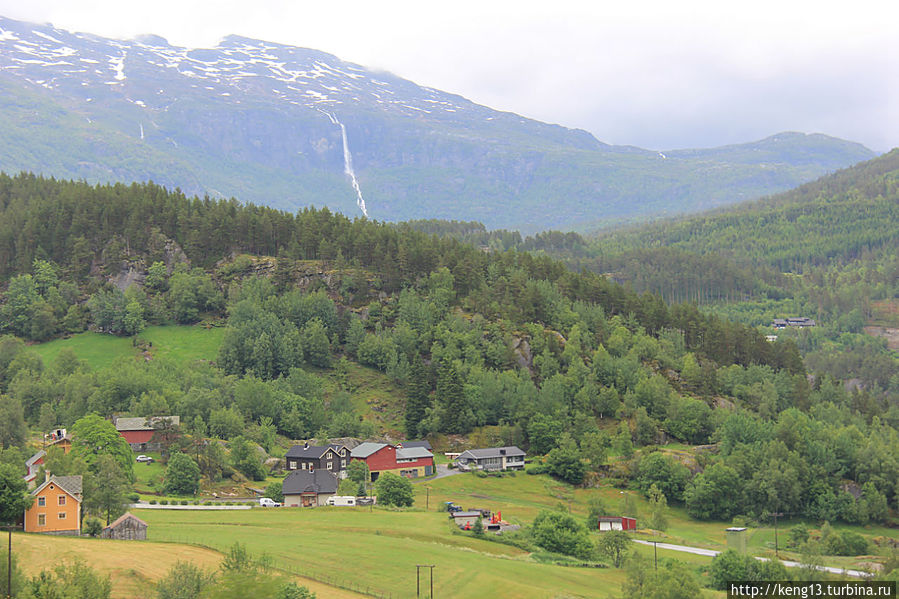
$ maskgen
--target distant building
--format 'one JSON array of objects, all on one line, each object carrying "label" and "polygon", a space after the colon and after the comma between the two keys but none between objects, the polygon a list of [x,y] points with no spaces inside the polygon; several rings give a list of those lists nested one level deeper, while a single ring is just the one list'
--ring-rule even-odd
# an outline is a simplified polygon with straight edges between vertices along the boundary
[{"label": "distant building", "polygon": [[311,445],[305,443],[301,445],[296,445],[290,448],[285,456],[286,468],[291,471],[296,470],[323,470],[332,472],[340,478],[346,478],[346,470],[349,460],[349,452],[345,446],[337,444],[318,446]]},{"label": "distant building", "polygon": [[628,517],[618,517],[602,516],[598,518],[598,523],[597,527],[599,531],[624,530],[622,531],[632,530],[636,530],[636,519]]},{"label": "distant building", "polygon": [[35,480],[41,465],[43,465],[46,454],[45,450],[39,450],[25,462],[26,472],[24,478],[29,487]]},{"label": "distant building", "polygon": [[336,495],[339,480],[335,474],[326,470],[313,470],[296,470],[290,473],[284,480],[282,484],[282,493],[284,497],[283,506],[288,507],[314,507],[328,505],[328,499]]},{"label": "distant building", "polygon": [[158,451],[161,443],[153,438],[162,427],[176,427],[180,425],[180,416],[160,416],[158,417],[150,417],[128,418],[120,417],[115,419],[116,430],[125,438],[133,451]]},{"label": "distant building", "polygon": [[429,476],[433,475],[435,471],[433,454],[422,447],[405,447],[401,445],[391,445],[384,443],[374,443],[369,442],[361,444],[352,450],[350,454],[351,459],[365,462],[368,466],[371,473],[371,481],[375,482],[382,472],[391,472],[410,478]]},{"label": "distant building", "polygon": [[142,520],[130,513],[126,513],[103,529],[100,536],[104,538],[122,540],[146,540],[147,534],[148,524]]},{"label": "distant building", "polygon": [[468,450],[459,454],[455,461],[458,467],[462,469],[481,469],[490,471],[511,470],[524,470],[524,464],[525,452],[516,446],[508,446],[506,447]]},{"label": "distant building", "polygon": [[24,532],[76,535],[80,534],[82,493],[82,476],[51,476],[46,481],[31,492],[34,502],[24,513]]},{"label": "distant building", "polygon": [[784,329],[788,327],[812,327],[816,326],[816,322],[812,319],[807,317],[789,317],[791,318],[779,319],[773,319],[771,326],[776,329]]},{"label": "distant building", "polygon": [[425,449],[429,451],[433,451],[432,447],[429,441],[425,440],[413,440],[411,441],[403,441],[396,444],[396,447],[409,449],[412,448],[421,448]]}]

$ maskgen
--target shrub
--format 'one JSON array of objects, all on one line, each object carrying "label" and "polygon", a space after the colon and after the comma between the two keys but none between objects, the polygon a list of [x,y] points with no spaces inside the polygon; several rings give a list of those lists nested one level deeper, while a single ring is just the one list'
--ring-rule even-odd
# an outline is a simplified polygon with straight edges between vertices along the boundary
[{"label": "shrub", "polygon": [[188,505],[189,503],[189,501],[187,500],[181,500],[180,503],[180,505]]},{"label": "shrub", "polygon": [[586,528],[571,515],[542,509],[533,523],[532,534],[535,543],[546,550],[586,559],[591,555],[593,546]]},{"label": "shrub", "polygon": [[133,492],[127,495],[128,500],[132,503],[137,503],[140,499],[139,493]]},{"label": "shrub", "polygon": [[163,499],[159,501],[160,505],[168,505],[169,501],[167,499]]},{"label": "shrub", "polygon": [[155,505],[157,504],[157,500],[155,499],[150,499],[149,502],[150,505]]},{"label": "shrub", "polygon": [[93,517],[85,519],[83,527],[83,532],[91,537],[95,537],[99,536],[103,529],[103,523],[98,519]]}]

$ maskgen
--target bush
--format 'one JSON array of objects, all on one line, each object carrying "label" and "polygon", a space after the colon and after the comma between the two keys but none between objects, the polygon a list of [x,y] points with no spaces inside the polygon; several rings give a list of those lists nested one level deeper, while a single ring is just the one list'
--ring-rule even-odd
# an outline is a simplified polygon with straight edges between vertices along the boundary
[{"label": "bush", "polygon": [[136,503],[139,502],[140,498],[139,494],[135,492],[132,492],[127,495],[128,500],[132,503]]},{"label": "bush", "polygon": [[189,504],[189,501],[187,500],[181,500],[180,503],[180,505],[184,505],[185,506]]},{"label": "bush", "polygon": [[100,535],[103,529],[103,524],[99,519],[91,517],[84,520],[84,524],[82,529],[84,534],[92,537],[96,537]]},{"label": "bush", "polygon": [[486,478],[489,474],[483,470],[475,470],[474,473],[477,477],[482,478]]},{"label": "bush", "polygon": [[588,532],[584,526],[572,516],[564,513],[541,510],[534,522],[532,528],[532,535],[535,543],[546,550],[573,556],[583,559],[589,558],[593,550],[593,546]]},{"label": "bush", "polygon": [[381,505],[403,507],[412,506],[414,502],[412,484],[408,479],[389,472],[381,474],[377,482],[377,487],[378,501]]},{"label": "bush", "polygon": [[159,501],[160,505],[168,505],[169,501],[167,499],[163,499]]},{"label": "bush", "polygon": [[155,499],[150,499],[149,502],[150,505],[155,505],[157,504],[157,500]]}]

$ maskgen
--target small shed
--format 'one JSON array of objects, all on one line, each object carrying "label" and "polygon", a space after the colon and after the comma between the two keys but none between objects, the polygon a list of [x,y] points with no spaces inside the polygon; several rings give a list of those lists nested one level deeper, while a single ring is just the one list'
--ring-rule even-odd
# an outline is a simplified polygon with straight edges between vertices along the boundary
[{"label": "small shed", "polygon": [[636,530],[636,519],[628,517],[618,517],[602,516],[598,518],[598,531],[625,530]]},{"label": "small shed", "polygon": [[739,553],[745,554],[747,550],[746,532],[748,528],[744,527],[730,527],[726,529],[726,541],[728,549],[733,549]]},{"label": "small shed", "polygon": [[478,511],[466,511],[454,512],[450,514],[450,518],[452,518],[455,524],[461,528],[473,527],[478,519],[478,518],[482,518],[482,522],[486,524],[481,511],[477,510]]},{"label": "small shed", "polygon": [[130,513],[126,513],[102,530],[101,535],[102,538],[122,540],[146,540],[147,534],[148,524],[142,520]]}]

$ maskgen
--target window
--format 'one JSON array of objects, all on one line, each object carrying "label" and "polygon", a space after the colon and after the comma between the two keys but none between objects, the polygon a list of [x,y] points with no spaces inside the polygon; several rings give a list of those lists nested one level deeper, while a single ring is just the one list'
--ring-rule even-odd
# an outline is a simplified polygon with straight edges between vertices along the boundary
[{"label": "window", "polygon": [[289,469],[291,470],[295,470],[296,468],[296,461],[292,460],[289,463]]},{"label": "window", "polygon": [[341,468],[345,468],[346,466],[346,461],[347,460],[343,459],[341,461]]},{"label": "window", "polygon": [[38,526],[45,526],[46,524],[46,515],[44,514],[39,514],[38,517]]},{"label": "window", "polygon": [[327,469],[329,470],[333,470],[333,463],[334,462],[330,461],[328,462],[327,463]]},{"label": "window", "polygon": [[305,470],[307,469],[307,464],[306,462],[302,462],[302,469]]},{"label": "window", "polygon": [[38,497],[37,504],[40,507],[44,507],[46,504],[46,498],[44,497]]},{"label": "window", "polygon": [[58,498],[58,504],[59,506],[63,506],[66,505],[66,496],[64,495],[60,495]]},{"label": "window", "polygon": [[58,514],[58,518],[59,520],[63,520],[66,519],[66,512],[59,512]]}]

